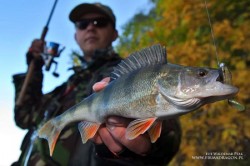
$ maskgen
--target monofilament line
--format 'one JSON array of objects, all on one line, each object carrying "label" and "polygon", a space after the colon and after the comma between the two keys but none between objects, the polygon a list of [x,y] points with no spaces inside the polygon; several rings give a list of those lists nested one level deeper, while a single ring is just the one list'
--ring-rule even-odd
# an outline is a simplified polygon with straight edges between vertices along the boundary
[{"label": "monofilament line", "polygon": [[212,36],[213,43],[215,50],[216,59],[218,64],[219,67],[220,65],[220,64],[218,56],[217,48],[216,44],[213,30],[211,21],[210,16],[207,5],[207,1],[205,0],[204,0],[206,11],[208,19],[211,32],[211,36]]}]

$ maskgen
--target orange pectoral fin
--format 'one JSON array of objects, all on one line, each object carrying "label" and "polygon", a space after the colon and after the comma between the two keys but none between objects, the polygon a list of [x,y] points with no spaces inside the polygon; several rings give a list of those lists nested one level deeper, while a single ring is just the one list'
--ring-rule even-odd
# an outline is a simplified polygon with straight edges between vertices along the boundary
[{"label": "orange pectoral fin", "polygon": [[81,135],[82,140],[83,144],[85,143],[95,135],[98,130],[100,126],[100,124],[98,123],[91,122],[85,121],[83,121],[78,124],[78,129]]},{"label": "orange pectoral fin", "polygon": [[162,128],[162,121],[156,121],[151,127],[148,131],[151,141],[151,143],[155,143],[160,136]]},{"label": "orange pectoral fin", "polygon": [[150,127],[154,122],[157,119],[155,118],[149,118],[147,119],[137,119],[133,121],[128,125],[126,133],[126,138],[130,140],[131,140],[135,138],[141,134],[144,134]]}]

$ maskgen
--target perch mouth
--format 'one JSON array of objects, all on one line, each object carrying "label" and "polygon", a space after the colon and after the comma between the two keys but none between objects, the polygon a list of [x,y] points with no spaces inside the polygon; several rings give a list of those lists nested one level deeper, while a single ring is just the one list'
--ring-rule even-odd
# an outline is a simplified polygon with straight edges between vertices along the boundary
[{"label": "perch mouth", "polygon": [[202,88],[205,92],[206,93],[201,94],[200,98],[201,97],[206,97],[213,96],[213,97],[217,96],[221,98],[229,98],[233,96],[237,93],[239,89],[231,84],[228,83],[228,79],[224,79],[223,74],[222,72],[216,72],[212,78],[211,77],[207,85]]}]

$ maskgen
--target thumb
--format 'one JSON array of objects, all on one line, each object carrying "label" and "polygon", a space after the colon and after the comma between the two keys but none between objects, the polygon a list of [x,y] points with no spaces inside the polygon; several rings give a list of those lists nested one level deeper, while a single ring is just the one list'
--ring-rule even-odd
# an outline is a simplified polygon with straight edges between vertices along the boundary
[{"label": "thumb", "polygon": [[110,77],[107,77],[105,78],[99,82],[98,82],[93,85],[93,90],[96,92],[100,91],[106,87],[110,81]]}]

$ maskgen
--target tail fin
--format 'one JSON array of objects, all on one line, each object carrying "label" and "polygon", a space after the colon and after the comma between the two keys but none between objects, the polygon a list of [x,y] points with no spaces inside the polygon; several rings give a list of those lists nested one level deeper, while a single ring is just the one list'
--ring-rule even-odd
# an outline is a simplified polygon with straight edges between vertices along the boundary
[{"label": "tail fin", "polygon": [[55,123],[55,120],[53,119],[51,119],[40,128],[38,134],[40,138],[43,138],[47,140],[49,145],[50,152],[50,156],[52,156],[55,146],[56,143],[59,136],[59,133],[60,135],[62,129],[58,127]]}]

